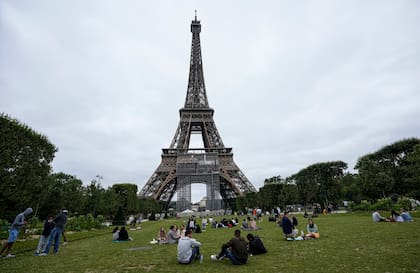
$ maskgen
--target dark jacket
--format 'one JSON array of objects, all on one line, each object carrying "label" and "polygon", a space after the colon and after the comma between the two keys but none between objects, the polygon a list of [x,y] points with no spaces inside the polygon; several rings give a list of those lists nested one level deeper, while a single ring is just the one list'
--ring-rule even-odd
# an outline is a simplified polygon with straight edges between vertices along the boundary
[{"label": "dark jacket", "polygon": [[59,213],[54,219],[53,222],[55,227],[60,227],[58,228],[64,229],[65,224],[66,226],[67,218],[67,214],[63,212]]},{"label": "dark jacket", "polygon": [[248,256],[247,247],[247,243],[245,239],[241,237],[235,237],[233,238],[222,247],[225,248],[231,247],[232,251],[232,254],[242,263],[246,263]]},{"label": "dark jacket", "polygon": [[285,215],[282,219],[282,225],[283,233],[286,234],[291,234],[293,230],[294,227],[292,223],[288,217],[286,216]]},{"label": "dark jacket", "polygon": [[266,253],[267,251],[263,244],[262,240],[256,235],[255,234],[253,241],[252,239],[249,243],[249,250],[250,254],[254,255]]},{"label": "dark jacket", "polygon": [[48,220],[46,220],[44,224],[44,228],[42,234],[43,236],[47,237],[49,236],[51,232],[54,227],[54,223],[52,222],[48,222]]},{"label": "dark jacket", "polygon": [[125,241],[129,240],[129,238],[127,230],[125,228],[121,228],[120,233],[119,231],[119,236],[118,240],[121,241]]}]

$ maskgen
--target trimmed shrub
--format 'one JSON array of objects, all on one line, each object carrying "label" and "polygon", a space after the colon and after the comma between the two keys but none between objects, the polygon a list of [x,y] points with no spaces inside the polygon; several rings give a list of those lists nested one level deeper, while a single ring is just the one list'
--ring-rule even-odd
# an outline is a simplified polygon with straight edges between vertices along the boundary
[{"label": "trimmed shrub", "polygon": [[370,210],[372,211],[379,210],[386,210],[390,211],[392,207],[393,203],[394,202],[390,199],[392,198],[381,198],[383,199],[378,199],[377,202],[376,202],[370,206]]},{"label": "trimmed shrub", "polygon": [[357,205],[353,203],[350,204],[352,210],[355,211],[369,211],[371,205],[370,201],[366,200],[361,200],[360,204],[357,204]]},{"label": "trimmed shrub", "polygon": [[118,209],[118,210],[112,222],[113,225],[126,225],[125,217],[123,211],[122,207],[120,206]]},{"label": "trimmed shrub", "polygon": [[398,199],[397,203],[400,208],[403,208],[407,210],[411,210],[412,208],[411,198],[407,197],[402,197],[398,198]]}]

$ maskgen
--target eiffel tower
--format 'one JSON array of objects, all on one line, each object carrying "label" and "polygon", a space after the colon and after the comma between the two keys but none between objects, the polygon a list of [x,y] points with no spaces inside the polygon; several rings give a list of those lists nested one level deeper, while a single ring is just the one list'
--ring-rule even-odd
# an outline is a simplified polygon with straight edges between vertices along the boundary
[{"label": "eiffel tower", "polygon": [[[234,162],[232,148],[225,147],[213,119],[214,110],[210,108],[207,98],[204,80],[200,40],[201,25],[196,16],[191,24],[192,40],[189,78],[186,98],[184,107],[179,110],[180,116],[180,121],[174,137],[169,148],[162,149],[161,162],[140,192],[140,196],[151,197],[164,202],[167,209],[175,193],[177,193],[176,211],[181,211],[191,208],[191,183],[205,183],[207,196],[206,209],[213,210],[234,208],[236,197],[248,192],[256,192],[255,188]],[[204,148],[189,148],[191,134],[201,134]]]}]

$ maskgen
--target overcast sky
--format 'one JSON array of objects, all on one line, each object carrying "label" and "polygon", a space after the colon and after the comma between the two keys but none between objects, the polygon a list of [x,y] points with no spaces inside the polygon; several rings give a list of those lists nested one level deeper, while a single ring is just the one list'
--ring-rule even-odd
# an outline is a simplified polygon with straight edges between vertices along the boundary
[{"label": "overcast sky", "polygon": [[[99,173],[103,178],[101,182],[105,188],[116,183],[135,183],[141,189],[160,163],[161,149],[169,147],[179,121],[179,109],[183,107],[187,88],[191,42],[190,24],[196,8],[202,25],[201,42],[205,82],[210,106],[215,110],[214,119],[225,146],[233,148],[234,160],[257,189],[263,185],[264,179],[277,175],[287,177],[314,163],[339,160],[348,163],[351,173],[358,158],[404,138],[420,136],[420,1],[220,1],[84,1],[26,1],[0,0],[0,110],[45,135],[59,149],[53,162],[54,172],[64,172],[80,178],[87,186]],[[204,196],[204,186],[194,186],[194,201]]]}]

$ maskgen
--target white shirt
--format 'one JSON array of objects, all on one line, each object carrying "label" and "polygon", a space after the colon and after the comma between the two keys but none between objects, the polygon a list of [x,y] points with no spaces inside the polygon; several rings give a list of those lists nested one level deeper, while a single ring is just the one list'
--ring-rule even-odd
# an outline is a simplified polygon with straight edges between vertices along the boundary
[{"label": "white shirt", "polygon": [[384,219],[384,217],[380,216],[380,214],[376,211],[372,214],[372,218],[374,222],[378,222]]},{"label": "white shirt", "polygon": [[191,238],[187,236],[180,238],[178,242],[178,254],[177,256],[178,262],[183,263],[188,263],[190,260],[192,253],[192,248],[201,246],[201,243],[192,238]]}]

